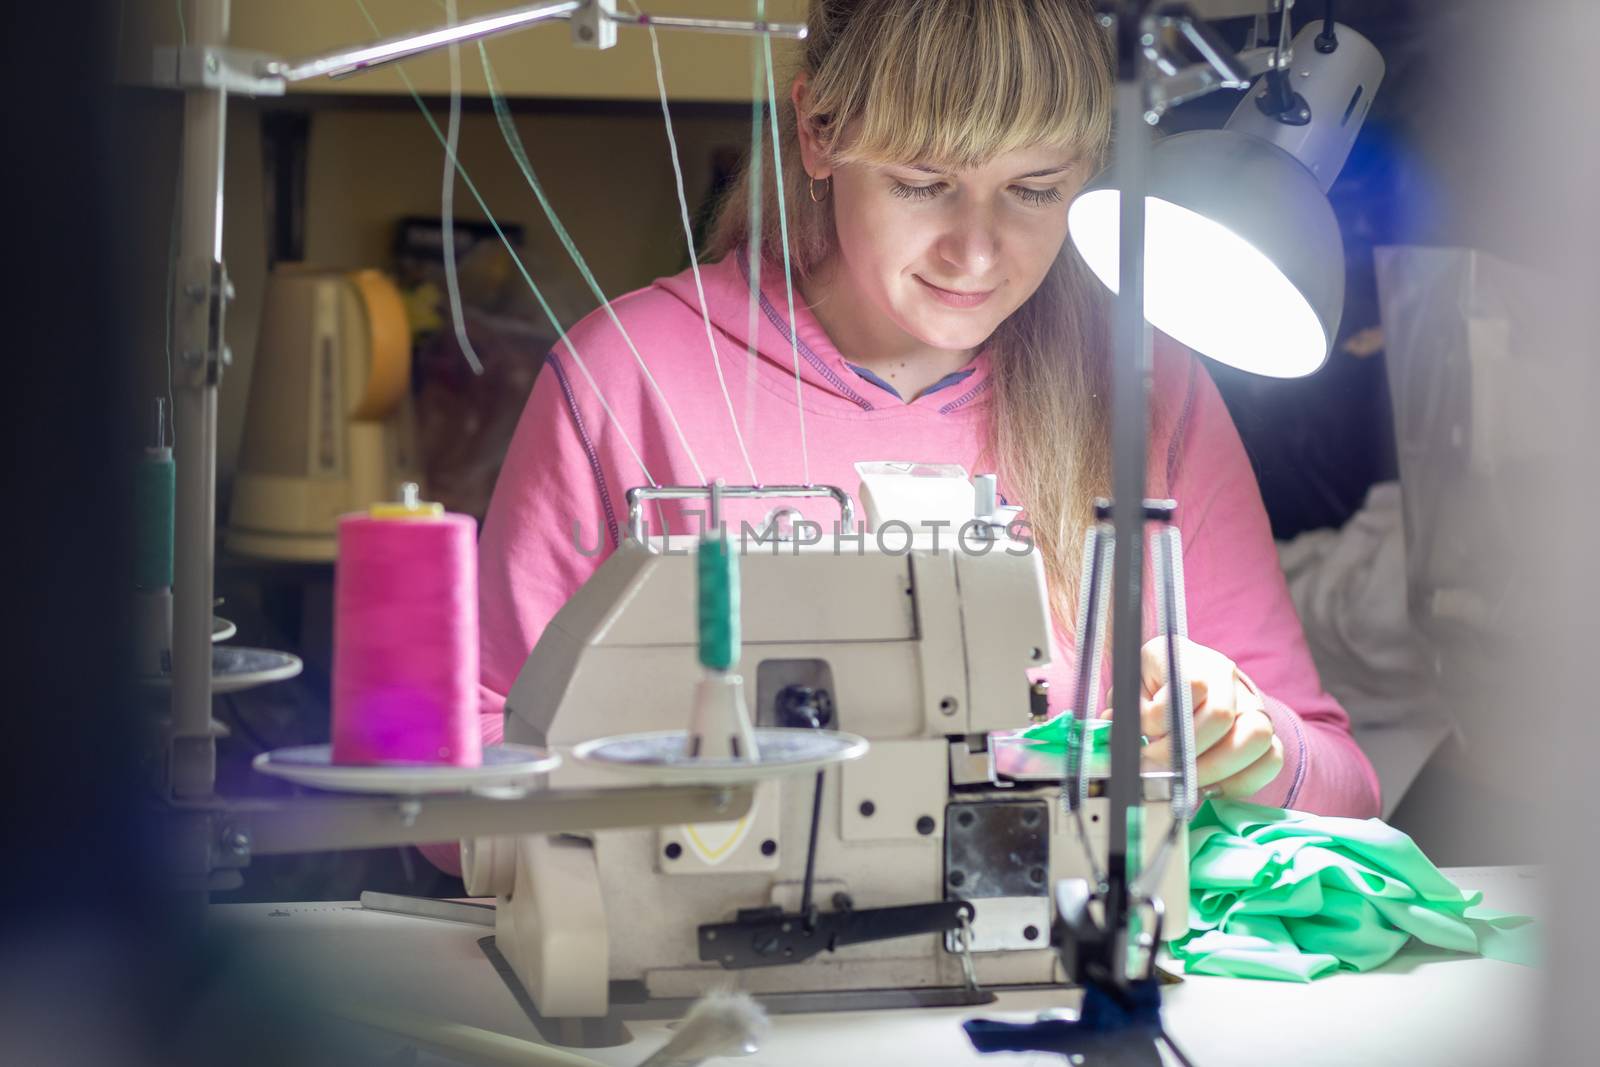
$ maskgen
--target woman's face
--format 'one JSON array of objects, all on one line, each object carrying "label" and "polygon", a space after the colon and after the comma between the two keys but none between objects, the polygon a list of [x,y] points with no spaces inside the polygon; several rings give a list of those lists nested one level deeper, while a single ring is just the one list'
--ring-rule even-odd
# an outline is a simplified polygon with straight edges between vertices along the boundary
[{"label": "woman's face", "polygon": [[1038,288],[1066,239],[1068,205],[1089,174],[1068,148],[1045,146],[1011,151],[975,168],[956,170],[918,161],[894,166],[855,164],[831,165],[821,153],[804,120],[802,85],[796,85],[796,103],[802,107],[801,140],[805,169],[819,183],[828,179],[838,235],[832,286],[849,285],[855,292],[855,306],[873,308],[922,344],[945,350],[975,349]]},{"label": "woman's face", "polygon": [[1038,288],[1067,237],[1067,206],[1087,176],[1065,149],[1037,148],[1010,152],[974,169],[951,170],[920,164],[896,166],[842,165],[831,171],[840,268],[867,301],[924,344],[941,349],[975,349]]}]

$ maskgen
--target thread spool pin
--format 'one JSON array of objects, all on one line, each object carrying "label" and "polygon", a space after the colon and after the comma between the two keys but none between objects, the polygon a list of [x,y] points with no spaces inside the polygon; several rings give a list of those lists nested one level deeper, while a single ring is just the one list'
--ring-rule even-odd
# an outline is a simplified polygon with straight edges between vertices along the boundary
[{"label": "thread spool pin", "polygon": [[420,486],[415,482],[409,481],[402,484],[400,488],[401,501],[405,508],[409,510],[417,509],[420,502]]},{"label": "thread spool pin", "polygon": [[721,507],[721,496],[724,486],[724,480],[719,478],[710,485],[710,530],[720,532],[722,528]]},{"label": "thread spool pin", "polygon": [[154,401],[155,431],[153,438],[153,447],[158,449],[166,447],[165,431],[166,427],[166,403],[164,397],[156,397]]}]

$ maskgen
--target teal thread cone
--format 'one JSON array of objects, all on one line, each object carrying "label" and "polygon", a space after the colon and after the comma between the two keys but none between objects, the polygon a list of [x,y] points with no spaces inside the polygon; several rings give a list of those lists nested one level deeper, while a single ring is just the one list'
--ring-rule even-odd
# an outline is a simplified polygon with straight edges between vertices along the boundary
[{"label": "teal thread cone", "polygon": [[135,473],[135,586],[141,589],[151,590],[170,587],[173,581],[174,548],[175,465],[168,450],[154,450],[137,465]]},{"label": "teal thread cone", "polygon": [[699,646],[699,661],[710,670],[729,671],[735,667],[740,657],[740,623],[739,616],[740,594],[738,559],[728,539],[724,535],[702,539],[697,555]]}]

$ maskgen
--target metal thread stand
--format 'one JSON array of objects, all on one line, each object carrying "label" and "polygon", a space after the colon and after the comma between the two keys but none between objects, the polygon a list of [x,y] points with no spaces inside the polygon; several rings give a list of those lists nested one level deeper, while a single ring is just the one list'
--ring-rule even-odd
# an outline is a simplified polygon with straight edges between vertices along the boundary
[{"label": "metal thread stand", "polygon": [[[191,798],[211,794],[216,771],[211,708],[211,628],[214,539],[217,391],[225,361],[223,327],[230,290],[222,260],[222,192],[227,104],[227,90],[186,93],[184,103],[180,239],[172,313],[177,363],[174,369],[174,458],[177,476],[176,492],[172,716],[167,755],[169,790],[174,797]],[[227,38],[227,4],[189,2],[189,23],[197,44],[220,44]]]},{"label": "metal thread stand", "polygon": [[[1105,926],[1119,940],[1125,937],[1132,920],[1128,856],[1130,812],[1141,806],[1139,704],[1141,684],[1143,530],[1151,359],[1150,331],[1144,317],[1144,182],[1150,137],[1146,116],[1144,35],[1147,0],[1126,0],[1118,5],[1114,27],[1117,64],[1114,171],[1120,194],[1119,286],[1113,321],[1112,416],[1113,491],[1112,525],[1117,546],[1112,575],[1112,706],[1123,711],[1112,722],[1109,782],[1109,843],[1105,898]],[[1125,943],[1111,948],[1112,980],[1121,985],[1127,981]]]},{"label": "metal thread stand", "polygon": [[[1142,509],[1142,520],[1158,525],[1150,537],[1152,575],[1156,588],[1157,632],[1163,638],[1169,691],[1168,730],[1171,772],[1169,833],[1148,865],[1136,847],[1142,835],[1131,833],[1124,871],[1131,906],[1162,907],[1151,895],[1183,830],[1199,804],[1195,780],[1192,696],[1182,664],[1182,642],[1187,636],[1180,532],[1173,524],[1177,505],[1171,500],[1145,500]],[[1080,651],[1072,707],[1074,743],[1068,745],[1062,785],[1062,807],[1073,819],[1091,869],[1090,897],[1108,893],[1111,882],[1095,860],[1082,812],[1088,792],[1087,754],[1090,722],[1098,709],[1099,677],[1116,541],[1111,523],[1114,507],[1104,499],[1096,503],[1096,521],[1086,533],[1077,633]]]}]

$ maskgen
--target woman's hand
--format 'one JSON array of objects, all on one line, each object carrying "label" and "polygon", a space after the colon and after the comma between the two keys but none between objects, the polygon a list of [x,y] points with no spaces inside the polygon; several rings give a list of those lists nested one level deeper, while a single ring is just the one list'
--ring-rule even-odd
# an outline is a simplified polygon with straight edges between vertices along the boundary
[{"label": "woman's hand", "polygon": [[[1230,659],[1213,649],[1182,638],[1180,647],[1181,663],[1193,696],[1194,732],[1197,786],[1207,793],[1233,797],[1248,797],[1266,786],[1278,775],[1284,764],[1284,751],[1258,690]],[[1168,687],[1165,638],[1155,638],[1142,647],[1141,729],[1149,741],[1142,754],[1148,765],[1170,767],[1171,740],[1168,734]],[[1107,719],[1114,713],[1108,708],[1103,714]]]}]

